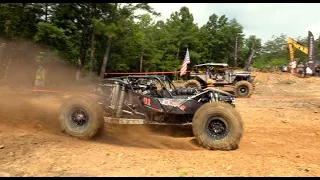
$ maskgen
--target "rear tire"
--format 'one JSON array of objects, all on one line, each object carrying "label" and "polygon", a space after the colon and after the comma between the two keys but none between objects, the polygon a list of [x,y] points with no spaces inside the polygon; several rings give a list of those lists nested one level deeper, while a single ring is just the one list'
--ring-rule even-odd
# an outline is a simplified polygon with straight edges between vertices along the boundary
[{"label": "rear tire", "polygon": [[235,84],[234,93],[235,91],[235,96],[241,98],[248,98],[252,95],[253,91],[253,86],[250,82],[246,81],[240,81]]},{"label": "rear tire", "polygon": [[104,128],[104,124],[103,111],[96,99],[90,96],[82,95],[78,95],[73,97],[65,101],[61,108],[60,113],[59,120],[62,131],[68,135],[82,139],[90,139],[102,132]]},{"label": "rear tire", "polygon": [[185,85],[185,87],[197,88],[201,88],[201,86],[200,82],[194,79],[190,80],[188,80]]},{"label": "rear tire", "polygon": [[[199,108],[196,112],[193,118],[193,123],[192,127],[193,133],[195,137],[199,144],[208,149],[213,150],[234,150],[238,148],[240,140],[243,134],[243,123],[239,113],[236,112],[235,108],[230,105],[226,103],[220,102],[214,102],[212,103],[208,103]],[[212,123],[216,123],[215,126],[219,128],[220,126],[220,129],[211,129],[210,127]],[[224,132],[220,131],[221,129],[222,126],[224,126]]]}]

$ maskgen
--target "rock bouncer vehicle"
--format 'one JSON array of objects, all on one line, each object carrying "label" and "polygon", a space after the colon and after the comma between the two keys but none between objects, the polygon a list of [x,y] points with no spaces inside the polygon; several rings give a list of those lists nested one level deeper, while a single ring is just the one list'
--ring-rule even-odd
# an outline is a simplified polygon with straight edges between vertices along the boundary
[{"label": "rock bouncer vehicle", "polygon": [[235,110],[234,95],[218,90],[204,90],[196,88],[188,88],[184,87],[176,88],[167,76],[147,75],[129,76],[110,78],[102,80],[98,86],[89,95],[78,95],[69,99],[62,105],[59,119],[63,132],[72,136],[84,139],[89,139],[93,137],[103,130],[105,122],[110,127],[112,123],[119,124],[138,124],[161,125],[191,125],[193,134],[200,145],[209,149],[216,150],[232,150],[237,149],[243,132],[243,124],[240,114]]},{"label": "rock bouncer vehicle", "polygon": [[232,68],[227,65],[229,64],[223,63],[207,63],[194,66],[193,70],[190,73],[191,79],[186,82],[185,87],[192,87],[205,88],[209,86],[234,86],[234,93],[236,97],[250,97],[253,92],[254,87],[253,83],[255,76],[252,76],[250,72],[246,71],[242,72],[234,72]]}]

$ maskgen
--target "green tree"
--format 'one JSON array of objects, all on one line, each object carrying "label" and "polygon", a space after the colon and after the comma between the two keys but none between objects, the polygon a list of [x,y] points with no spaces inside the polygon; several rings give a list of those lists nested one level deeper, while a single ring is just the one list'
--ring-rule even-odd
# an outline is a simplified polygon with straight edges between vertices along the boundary
[{"label": "green tree", "polygon": [[284,64],[288,64],[289,60],[287,45],[287,36],[284,34],[280,34],[280,36],[273,36],[272,39],[267,41],[263,46],[261,50],[261,54],[260,56],[253,64],[254,67],[275,66],[279,66]]},{"label": "green tree", "polygon": [[233,64],[234,59],[235,45],[236,38],[238,38],[238,47],[239,51],[238,56],[238,63],[243,65],[244,57],[243,53],[244,39],[243,28],[240,23],[237,22],[235,18],[229,21],[227,17],[223,14],[220,18],[216,14],[212,14],[209,18],[209,20],[200,30],[201,34],[202,46],[201,50],[202,58],[206,60],[203,61],[219,62],[223,62]]},{"label": "green tree", "polygon": [[[276,62],[288,60],[288,53],[286,47],[286,35],[275,37],[262,46],[260,38],[252,36],[245,40],[242,25],[235,19],[230,19],[225,15],[220,16],[213,14],[208,18],[208,22],[200,28],[195,24],[193,15],[187,7],[182,7],[171,15],[166,21],[154,21],[154,17],[160,15],[146,3],[135,4],[131,3],[21,3],[12,3],[0,4],[0,38],[7,41],[1,51],[6,52],[11,52],[10,56],[0,55],[1,69],[3,73],[13,63],[20,61],[21,57],[35,45],[21,45],[21,39],[30,40],[45,47],[52,55],[60,57],[55,59],[50,55],[46,56],[48,61],[59,59],[64,63],[78,68],[76,79],[80,79],[80,72],[89,72],[103,78],[105,71],[128,72],[141,71],[145,72],[152,71],[174,71],[180,68],[187,49],[189,49],[191,61],[191,65],[208,62],[226,62],[233,66],[235,47],[235,41],[238,37],[238,66],[244,67],[252,49],[257,50],[255,63],[266,64],[278,64]],[[34,57],[22,61],[31,64],[36,64],[35,57],[42,49],[34,53]],[[140,15],[134,14],[138,10],[146,11]],[[295,57],[306,56],[296,51]]]},{"label": "green tree", "polygon": [[187,7],[182,7],[179,12],[172,13],[170,17],[167,21],[164,29],[166,32],[167,48],[163,49],[165,53],[162,61],[164,64],[166,70],[177,70],[181,65],[187,49],[188,48],[190,52],[191,63],[198,62],[201,56],[198,53],[199,44],[200,44],[198,37],[199,30],[197,26],[194,22],[194,19],[192,14]]},{"label": "green tree", "polygon": [[[244,52],[245,50],[245,57],[248,58],[249,58],[253,50],[255,51],[255,55],[254,53],[255,59],[261,58],[260,57],[262,46],[261,39],[256,37],[255,35],[250,35],[245,41]],[[247,63],[248,62],[244,63],[247,64]]]}]

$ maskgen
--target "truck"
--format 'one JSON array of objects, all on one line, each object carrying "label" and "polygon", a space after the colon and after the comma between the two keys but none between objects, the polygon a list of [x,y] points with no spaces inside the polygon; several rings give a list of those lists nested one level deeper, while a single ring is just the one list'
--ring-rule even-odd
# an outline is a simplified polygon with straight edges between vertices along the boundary
[{"label": "truck", "polygon": [[63,103],[60,110],[59,121],[63,132],[68,135],[82,139],[90,139],[103,132],[104,126],[112,126],[112,124],[121,124],[131,125],[138,124],[142,125],[187,126],[191,126],[193,135],[199,144],[208,149],[213,150],[232,150],[237,149],[243,134],[243,122],[239,112],[235,109],[235,97],[231,94],[220,90],[193,88],[187,87],[176,87],[168,77],[164,75],[130,75],[103,79],[89,92],[72,96]]},{"label": "truck", "polygon": [[225,63],[205,63],[203,64],[195,65],[193,69],[190,73],[190,80],[186,81],[185,87],[189,87],[206,88],[209,86],[220,87],[226,86],[230,86],[234,88],[234,93],[236,97],[247,98],[251,96],[253,92],[254,88],[254,83],[255,76],[252,76],[250,71],[235,72],[234,69]]}]

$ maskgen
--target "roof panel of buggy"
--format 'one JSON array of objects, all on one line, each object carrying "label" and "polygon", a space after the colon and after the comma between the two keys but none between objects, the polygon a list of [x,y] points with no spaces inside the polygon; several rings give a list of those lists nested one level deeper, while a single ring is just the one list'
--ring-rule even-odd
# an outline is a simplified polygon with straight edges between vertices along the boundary
[{"label": "roof panel of buggy", "polygon": [[203,63],[205,64],[201,64],[195,65],[195,67],[206,66],[221,66],[228,67],[229,65],[225,63]]},{"label": "roof panel of buggy", "polygon": [[132,78],[158,78],[163,81],[164,80],[169,80],[167,79],[171,80],[165,75],[128,75],[126,76],[122,76],[107,78],[106,78],[102,81],[119,80],[126,81],[129,77],[129,79]]}]

